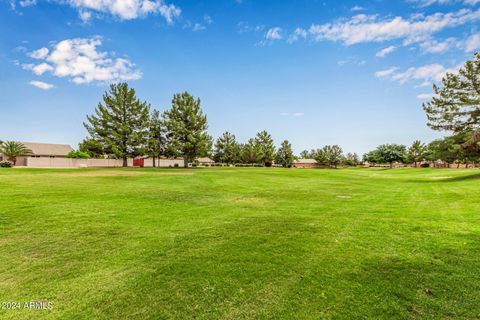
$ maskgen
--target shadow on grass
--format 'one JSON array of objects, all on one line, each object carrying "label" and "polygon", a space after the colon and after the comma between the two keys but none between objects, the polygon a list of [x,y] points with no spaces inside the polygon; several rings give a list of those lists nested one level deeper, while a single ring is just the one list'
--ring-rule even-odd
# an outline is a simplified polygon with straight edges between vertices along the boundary
[{"label": "shadow on grass", "polygon": [[422,179],[414,180],[409,180],[409,182],[420,183],[446,183],[457,182],[475,180],[480,180],[480,173],[476,173],[472,174],[452,177],[446,176],[445,178],[441,177],[431,177]]}]

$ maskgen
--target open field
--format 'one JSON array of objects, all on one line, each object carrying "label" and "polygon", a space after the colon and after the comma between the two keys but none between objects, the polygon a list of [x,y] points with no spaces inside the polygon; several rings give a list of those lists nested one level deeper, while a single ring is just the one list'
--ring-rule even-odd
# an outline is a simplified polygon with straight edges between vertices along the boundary
[{"label": "open field", "polygon": [[380,319],[480,319],[480,172],[475,170],[397,169],[353,169],[323,170],[212,168],[187,170],[149,169],[76,169],[71,170],[11,169],[0,170],[0,301],[22,302],[43,300],[53,302],[53,310],[0,310],[1,319],[174,319],[338,319],[371,318]]}]

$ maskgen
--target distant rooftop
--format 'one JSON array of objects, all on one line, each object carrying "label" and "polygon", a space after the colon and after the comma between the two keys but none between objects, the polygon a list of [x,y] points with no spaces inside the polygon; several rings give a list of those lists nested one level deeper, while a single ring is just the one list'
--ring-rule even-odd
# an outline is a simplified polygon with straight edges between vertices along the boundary
[{"label": "distant rooftop", "polygon": [[32,151],[33,155],[40,156],[65,156],[71,151],[74,149],[69,145],[65,144],[54,144],[42,143],[24,142],[20,142]]},{"label": "distant rooftop", "polygon": [[293,162],[296,164],[315,164],[318,162],[314,159],[298,159]]}]

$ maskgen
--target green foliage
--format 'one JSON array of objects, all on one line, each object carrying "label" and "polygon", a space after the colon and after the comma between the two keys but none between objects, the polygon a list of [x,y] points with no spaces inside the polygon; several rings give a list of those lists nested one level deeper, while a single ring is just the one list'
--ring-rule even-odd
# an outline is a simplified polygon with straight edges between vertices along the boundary
[{"label": "green foliage", "polygon": [[101,142],[92,138],[86,138],[80,143],[79,144],[79,150],[86,153],[92,158],[104,158],[105,155],[112,155],[112,153],[111,149],[107,150]]},{"label": "green foliage", "polygon": [[[127,164],[127,158],[132,158],[146,154],[147,137],[148,137],[149,110],[150,106],[147,102],[141,102],[136,96],[134,88],[129,88],[127,83],[111,84],[110,90],[103,95],[103,103],[99,103],[95,111],[95,115],[87,116],[88,123],[83,123],[90,135],[89,139],[97,142],[93,145],[99,146],[101,150],[106,150],[113,153],[117,158],[123,159],[125,167]],[[89,140],[83,142],[88,146]]]},{"label": "green foliage", "polygon": [[360,160],[358,154],[354,153],[347,153],[344,158],[344,164],[348,166],[357,166],[360,162]]},{"label": "green foliage", "polygon": [[259,146],[256,142],[254,138],[250,138],[247,143],[240,146],[241,152],[240,150],[240,154],[242,162],[249,164],[255,164],[259,162],[260,162],[260,151],[261,153]]},{"label": "green foliage", "polygon": [[379,146],[374,150],[364,155],[364,161],[372,163],[377,163],[381,164],[388,163],[391,167],[394,162],[404,162],[406,157],[407,149],[405,145],[391,144],[384,144]]},{"label": "green foliage", "polygon": [[284,141],[283,141],[280,147],[277,152],[276,158],[276,162],[284,167],[291,167],[295,159],[291,144],[286,140]]},{"label": "green foliage", "polygon": [[69,152],[66,157],[68,158],[79,159],[87,159],[92,157],[87,153],[79,150],[77,151],[73,151],[73,150]]},{"label": "green foliage", "polygon": [[473,60],[467,61],[457,74],[449,73],[442,79],[442,87],[433,86],[435,95],[430,102],[424,104],[423,107],[427,115],[428,121],[428,125],[435,130],[444,130],[458,132],[468,130],[475,130],[480,128],[480,91],[479,87],[480,79],[480,53],[475,53]]},{"label": "green foliage", "polygon": [[266,166],[271,166],[273,161],[275,158],[275,148],[273,140],[270,134],[266,131],[262,131],[257,134],[255,139],[256,151],[258,151],[257,158],[258,162],[262,163]]},{"label": "green foliage", "polygon": [[299,157],[302,159],[307,159],[312,157],[312,155],[308,150],[304,150],[300,153]]},{"label": "green foliage", "polygon": [[317,162],[318,164],[336,167],[342,162],[343,158],[343,151],[341,147],[337,145],[329,145],[325,146],[321,149],[316,150],[313,156],[313,157]]},{"label": "green foliage", "polygon": [[0,163],[0,168],[11,168],[13,166],[11,162],[7,161],[3,161],[1,162]]},{"label": "green foliage", "polygon": [[450,164],[457,163],[480,162],[480,151],[479,153],[480,146],[475,142],[477,139],[477,132],[467,131],[462,131],[450,136],[435,140],[428,145],[426,155],[426,159],[433,162],[440,160],[441,161]]},{"label": "green foliage", "polygon": [[240,152],[241,154],[240,145],[237,143],[235,135],[228,132],[224,132],[222,136],[218,138],[215,145],[214,160],[217,162],[230,164],[235,163],[240,161]]},{"label": "green foliage", "polygon": [[166,127],[165,122],[161,115],[159,111],[154,109],[151,114],[149,120],[148,132],[147,139],[147,154],[153,158],[153,165],[155,168],[156,164],[155,159],[156,159],[162,156],[166,156],[171,155],[172,152],[169,152],[169,138]]},{"label": "green foliage", "polygon": [[422,162],[425,158],[427,150],[427,146],[420,141],[416,139],[408,149],[406,156],[405,161],[409,163],[414,163],[416,167],[418,162]]},{"label": "green foliage", "polygon": [[23,144],[19,142],[13,141],[4,141],[0,146],[0,153],[6,156],[15,166],[16,162],[18,156],[24,156],[32,154],[32,151],[29,149]]},{"label": "green foliage", "polygon": [[172,101],[172,108],[164,113],[165,119],[165,125],[171,137],[171,149],[174,154],[184,158],[184,166],[186,167],[188,163],[193,162],[197,157],[208,156],[211,150],[212,144],[212,139],[206,131],[208,127],[207,118],[203,113],[200,107],[200,99],[196,99],[188,93],[186,92],[180,94],[175,94]]}]

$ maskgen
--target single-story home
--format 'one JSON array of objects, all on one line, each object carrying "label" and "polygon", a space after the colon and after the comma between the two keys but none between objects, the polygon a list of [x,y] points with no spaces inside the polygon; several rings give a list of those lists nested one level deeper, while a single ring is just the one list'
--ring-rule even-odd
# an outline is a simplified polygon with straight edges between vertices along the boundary
[{"label": "single-story home", "polygon": [[316,160],[314,159],[298,159],[294,161],[293,167],[296,168],[314,168],[319,167],[319,166]]},{"label": "single-story home", "polygon": [[32,151],[32,155],[17,157],[17,161],[16,166],[25,166],[27,163],[27,158],[66,158],[69,152],[73,151],[73,149],[70,145],[64,144],[56,144],[40,143],[24,142],[20,142]]},{"label": "single-story home", "polygon": [[215,161],[208,157],[200,157],[202,158],[197,158],[196,161],[199,164],[197,165],[206,166],[210,166],[214,164],[215,162]]}]

